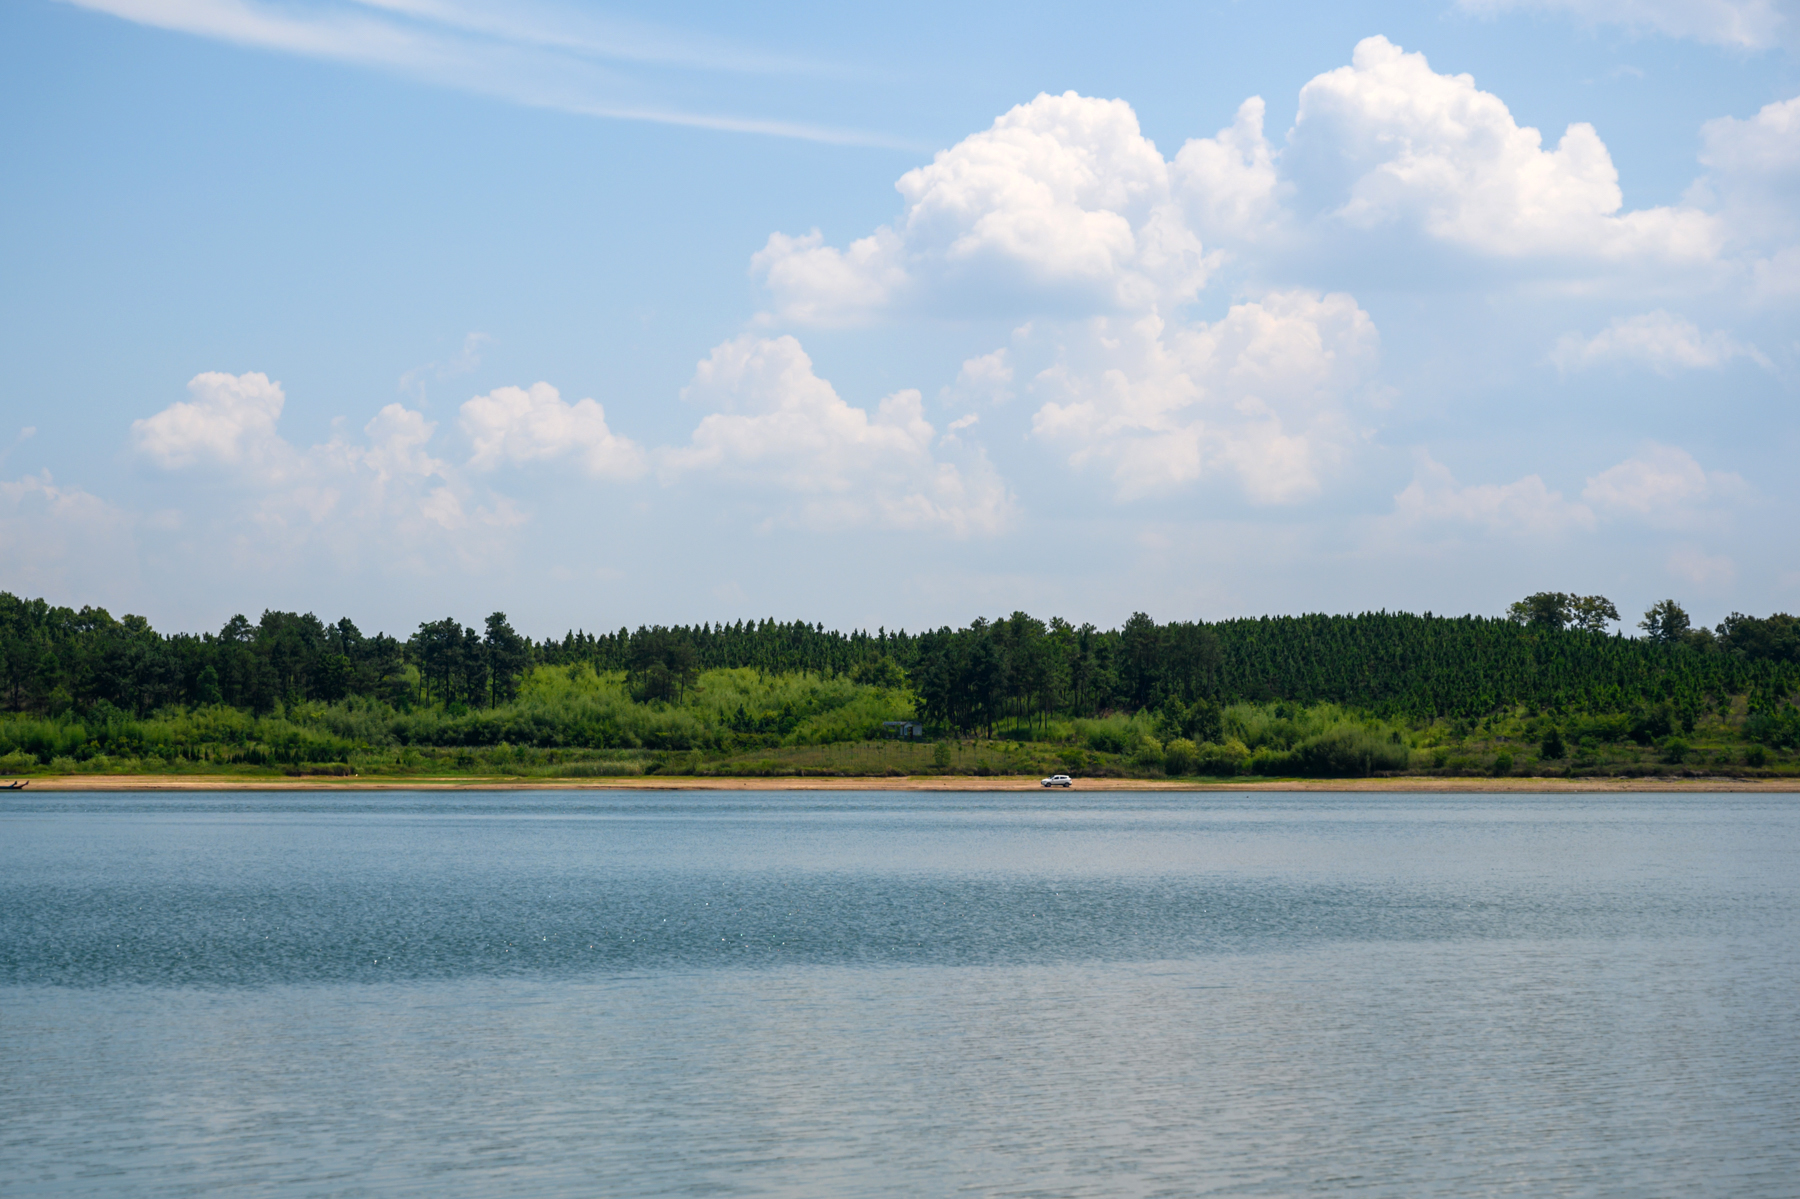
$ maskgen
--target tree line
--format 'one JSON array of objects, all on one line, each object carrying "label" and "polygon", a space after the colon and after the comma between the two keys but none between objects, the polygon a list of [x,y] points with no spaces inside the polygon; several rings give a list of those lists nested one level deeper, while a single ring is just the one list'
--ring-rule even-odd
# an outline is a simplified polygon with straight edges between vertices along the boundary
[{"label": "tree line", "polygon": [[1025,614],[918,637],[908,668],[927,724],[991,733],[997,725],[1114,710],[1156,710],[1168,726],[1197,741],[1210,740],[1220,706],[1241,702],[1337,703],[1394,719],[1478,718],[1522,704],[1539,711],[1630,712],[1664,706],[1691,719],[1702,708],[1742,694],[1755,712],[1787,705],[1800,681],[1800,623],[1784,613],[1761,619],[1735,614],[1704,635],[1689,628],[1678,606],[1667,600],[1646,614],[1644,638],[1614,636],[1538,602],[1539,616],[1514,611],[1503,619],[1387,613],[1247,618],[1209,623],[1158,623],[1139,613],[1115,631],[1036,620]]},{"label": "tree line", "polygon": [[165,707],[223,704],[260,715],[282,704],[364,698],[403,708],[423,705],[489,706],[511,698],[534,657],[532,644],[513,630],[502,612],[489,616],[482,634],[452,618],[422,624],[405,643],[386,634],[365,635],[348,617],[328,625],[312,614],[265,611],[257,622],[236,614],[215,634],[158,634],[141,615],[115,619],[102,608],[69,609],[0,592],[0,708],[41,714],[111,708],[141,716]]},{"label": "tree line", "polygon": [[1224,705],[1246,701],[1332,702],[1393,718],[1477,718],[1519,704],[1546,711],[1626,712],[1659,706],[1678,715],[1746,695],[1753,712],[1786,708],[1800,683],[1800,621],[1785,613],[1759,618],[1735,613],[1713,629],[1696,628],[1673,600],[1647,611],[1638,638],[1606,632],[1617,611],[1602,597],[1543,592],[1514,604],[1503,618],[1379,612],[1160,623],[1139,612],[1115,630],[1023,613],[923,632],[828,631],[820,624],[768,620],[569,633],[534,643],[496,611],[477,630],[451,618],[424,622],[404,641],[382,633],[366,635],[348,618],[327,625],[312,614],[265,611],[257,622],[236,615],[217,633],[160,635],[141,616],[114,618],[101,608],[70,609],[0,593],[0,708],[40,714],[114,709],[141,716],[165,707],[222,704],[256,714],[304,702],[360,699],[397,708],[479,709],[506,704],[534,666],[585,666],[626,675],[634,700],[681,704],[707,669],[749,667],[772,674],[806,673],[913,691],[921,720],[941,732],[990,734],[1065,717],[1154,710],[1167,727],[1204,742]]}]

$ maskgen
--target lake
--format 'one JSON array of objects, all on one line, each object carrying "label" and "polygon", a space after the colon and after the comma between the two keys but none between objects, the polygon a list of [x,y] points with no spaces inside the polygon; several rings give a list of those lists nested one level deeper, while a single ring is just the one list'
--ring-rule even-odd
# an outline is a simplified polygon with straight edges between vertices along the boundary
[{"label": "lake", "polygon": [[0,798],[0,1195],[934,1196],[1369,1195],[1796,1196],[1800,1187],[1800,801],[1771,795],[1489,795],[569,791],[490,793],[27,794]]}]

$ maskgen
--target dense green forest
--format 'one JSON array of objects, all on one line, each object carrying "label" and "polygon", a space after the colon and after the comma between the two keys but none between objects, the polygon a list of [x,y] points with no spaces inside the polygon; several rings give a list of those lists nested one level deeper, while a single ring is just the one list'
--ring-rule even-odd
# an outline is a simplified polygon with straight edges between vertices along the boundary
[{"label": "dense green forest", "polygon": [[[820,625],[761,621],[524,638],[497,612],[476,629],[450,618],[422,623],[405,640],[290,612],[235,617],[216,634],[158,634],[145,619],[0,596],[0,770],[291,768],[402,772],[441,768],[511,773],[635,773],[647,770],[833,771],[1085,769],[1091,773],[1310,774],[1714,765],[1781,770],[1800,741],[1800,620],[1734,614],[1714,629],[1695,628],[1673,600],[1652,607],[1632,637],[1605,631],[1619,616],[1605,597],[1537,593],[1498,618],[1375,613],[1159,623],[1140,613],[1115,630],[1015,614],[926,632],[830,632]],[[880,745],[889,721],[922,721],[928,746]]]}]

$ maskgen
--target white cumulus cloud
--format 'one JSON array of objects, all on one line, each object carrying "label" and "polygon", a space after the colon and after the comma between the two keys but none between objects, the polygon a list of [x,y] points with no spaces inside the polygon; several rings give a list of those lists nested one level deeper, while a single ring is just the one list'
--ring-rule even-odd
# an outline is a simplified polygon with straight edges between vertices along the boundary
[{"label": "white cumulus cloud", "polygon": [[1281,163],[1307,200],[1325,216],[1354,229],[1410,228],[1463,250],[1504,259],[1707,261],[1717,254],[1719,234],[1712,217],[1693,208],[1658,208],[1621,213],[1622,195],[1611,156],[1591,124],[1570,124],[1554,149],[1545,149],[1538,129],[1518,125],[1503,100],[1477,88],[1471,75],[1438,75],[1420,53],[1408,53],[1379,35],[1358,43],[1351,64],[1317,76],[1301,90],[1299,114]]},{"label": "white cumulus cloud", "polygon": [[1012,398],[1015,373],[1008,349],[1004,347],[992,352],[967,359],[963,363],[954,382],[944,390],[943,397],[946,402],[957,403],[987,402],[996,404],[1004,403]]},{"label": "white cumulus cloud", "polygon": [[1664,375],[1691,369],[1718,369],[1741,357],[1767,368],[1772,364],[1755,346],[1739,342],[1721,329],[1705,333],[1690,320],[1659,309],[1646,314],[1615,319],[1607,328],[1589,338],[1573,332],[1560,338],[1551,359],[1565,373],[1604,364],[1631,364],[1647,366]]},{"label": "white cumulus cloud", "polygon": [[281,436],[277,423],[286,401],[282,386],[258,371],[237,375],[208,371],[189,382],[190,398],[132,424],[136,450],[156,465],[173,473],[201,466],[226,466],[239,491],[238,502],[193,516],[228,537],[243,559],[254,560],[283,555],[311,543],[339,555],[359,545],[391,548],[397,544],[416,557],[438,548],[468,562],[501,549],[493,534],[522,520],[515,505],[503,495],[479,496],[456,469],[430,451],[437,423],[397,402],[385,406],[362,427],[363,441],[338,437],[310,447],[297,447]]},{"label": "white cumulus cloud", "polygon": [[58,484],[47,470],[13,480],[0,480],[0,587],[24,595],[121,597],[138,575],[138,550],[135,534],[146,522],[135,515],[79,487]]},{"label": "white cumulus cloud", "polygon": [[1439,74],[1425,58],[1376,35],[1357,43],[1350,64],[1316,75],[1300,91],[1296,121],[1279,150],[1265,137],[1263,100],[1246,99],[1226,129],[1188,141],[1166,160],[1124,100],[1046,94],[1020,105],[899,179],[902,209],[898,219],[840,247],[818,233],[773,233],[750,265],[771,299],[763,322],[845,326],[901,317],[1026,316],[1056,320],[1171,312],[1198,295],[1221,264],[1238,261],[1252,277],[1272,267],[1288,279],[1311,257],[1372,256],[1403,270],[1427,246],[1541,275],[1614,280],[1723,278],[1722,256],[1754,195],[1765,212],[1789,214],[1794,112],[1772,105],[1748,122],[1714,121],[1706,134],[1711,175],[1679,205],[1627,210],[1611,154],[1592,124],[1571,123],[1553,145],[1466,74]]},{"label": "white cumulus cloud", "polygon": [[1211,138],[1194,138],[1183,145],[1172,165],[1173,184],[1191,224],[1204,238],[1255,239],[1280,220],[1278,189],[1280,185],[1275,152],[1264,134],[1265,102],[1254,96],[1241,104],[1232,124]]},{"label": "white cumulus cloud", "polygon": [[1611,515],[1633,517],[1657,527],[1681,527],[1705,520],[1707,506],[1740,500],[1749,495],[1748,485],[1735,472],[1707,472],[1690,453],[1678,447],[1651,445],[1640,454],[1589,478],[1581,496],[1598,510]]},{"label": "white cumulus cloud", "polygon": [[1208,273],[1201,247],[1172,192],[1169,165],[1142,132],[1130,104],[1069,94],[1041,96],[1017,107],[897,181],[905,205],[901,218],[840,250],[815,233],[800,238],[775,233],[751,264],[767,283],[778,318],[805,323],[853,323],[894,311],[992,310],[1081,312],[1143,309],[1166,299],[1193,295]]},{"label": "white cumulus cloud", "polygon": [[474,446],[468,466],[477,470],[491,470],[503,464],[519,465],[571,456],[577,460],[588,474],[598,478],[628,480],[641,476],[647,468],[647,458],[640,446],[608,429],[604,407],[589,397],[570,405],[561,399],[558,389],[541,381],[528,389],[510,385],[467,400],[460,408],[460,425]]},{"label": "white cumulus cloud", "polygon": [[845,403],[829,382],[819,377],[800,343],[792,336],[764,339],[746,335],[720,345],[700,364],[683,398],[713,411],[701,420],[688,445],[662,450],[659,465],[664,481],[701,475],[783,496],[786,520],[811,527],[847,527],[868,524],[898,528],[943,530],[959,535],[998,532],[1012,521],[1014,505],[1006,487],[979,452],[964,455],[961,464],[934,455],[935,430],[923,417],[920,393],[909,389],[887,396],[873,412]]},{"label": "white cumulus cloud", "polygon": [[1783,300],[1800,294],[1800,245],[1785,248],[1754,265],[1752,294],[1759,300]]},{"label": "white cumulus cloud", "polygon": [[1800,96],[1792,99],[1767,104],[1753,117],[1746,119],[1723,117],[1707,122],[1702,130],[1703,148],[1700,159],[1706,166],[1735,175],[1780,180],[1790,185],[1800,179]]},{"label": "white cumulus cloud", "polygon": [[1589,477],[1578,500],[1568,500],[1535,473],[1506,484],[1459,485],[1448,468],[1419,451],[1414,481],[1395,497],[1394,518],[1405,525],[1471,525],[1495,534],[1544,536],[1597,530],[1606,523],[1624,521],[1655,529],[1693,528],[1716,523],[1721,506],[1746,499],[1750,489],[1736,473],[1705,471],[1690,453],[1677,447],[1652,445],[1639,454]]},{"label": "white cumulus cloud", "polygon": [[286,456],[288,448],[275,429],[286,400],[281,386],[258,371],[235,376],[224,372],[206,372],[195,376],[188,384],[189,401],[174,403],[151,417],[132,422],[133,446],[164,469],[178,469],[199,464],[267,469]]},{"label": "white cumulus cloud", "polygon": [[1733,242],[1753,252],[1793,253],[1800,234],[1800,97],[1766,105],[1750,118],[1721,117],[1703,125],[1701,161],[1709,171],[1689,189],[1688,201],[1717,211]]},{"label": "white cumulus cloud", "polygon": [[1317,494],[1327,471],[1359,437],[1349,402],[1376,365],[1380,342],[1372,320],[1348,295],[1301,291],[1275,293],[1234,305],[1218,322],[1172,323],[1155,314],[1133,319],[1097,318],[1065,333],[1055,347],[1055,360],[1032,379],[1032,393],[1044,400],[1033,418],[1035,436],[1067,448],[1072,466],[1107,465],[1121,500],[1172,489],[1216,471],[1236,481],[1247,498],[1256,503],[1286,503]]},{"label": "white cumulus cloud", "polygon": [[1556,536],[1573,531],[1591,530],[1597,526],[1594,512],[1584,504],[1570,501],[1547,485],[1536,473],[1507,484],[1459,485],[1449,469],[1421,452],[1413,482],[1395,497],[1395,516],[1401,523],[1412,525],[1467,524],[1501,535]]}]

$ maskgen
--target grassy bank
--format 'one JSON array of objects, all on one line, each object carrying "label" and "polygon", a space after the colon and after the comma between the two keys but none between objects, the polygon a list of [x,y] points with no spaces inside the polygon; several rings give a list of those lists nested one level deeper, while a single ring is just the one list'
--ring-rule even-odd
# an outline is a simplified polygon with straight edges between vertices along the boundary
[{"label": "grassy bank", "polygon": [[1183,736],[1182,715],[1154,712],[1023,723],[989,738],[937,737],[915,742],[883,738],[883,722],[913,718],[913,699],[906,690],[804,674],[770,675],[747,669],[708,671],[677,701],[637,701],[621,676],[582,666],[536,668],[513,703],[485,709],[399,708],[368,700],[298,704],[258,717],[223,705],[166,709],[141,719],[120,714],[0,719],[0,774],[17,777],[152,776],[580,779],[618,777],[915,777],[1036,778],[1062,770],[1083,778],[1220,780],[1409,777],[1464,778],[1800,777],[1792,740],[1757,723],[1741,696],[1684,717],[1652,708],[1630,713],[1534,713],[1521,707],[1480,721],[1383,719],[1332,704],[1235,704],[1220,710],[1209,740]]}]

